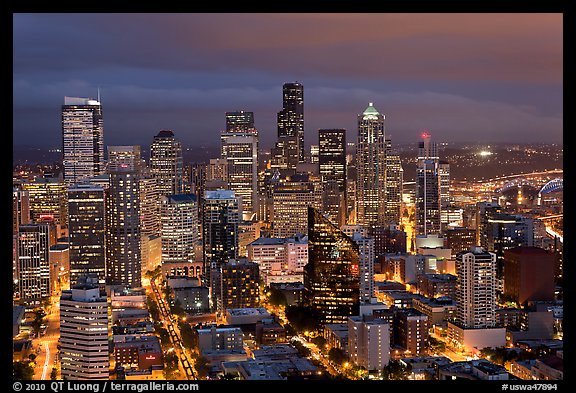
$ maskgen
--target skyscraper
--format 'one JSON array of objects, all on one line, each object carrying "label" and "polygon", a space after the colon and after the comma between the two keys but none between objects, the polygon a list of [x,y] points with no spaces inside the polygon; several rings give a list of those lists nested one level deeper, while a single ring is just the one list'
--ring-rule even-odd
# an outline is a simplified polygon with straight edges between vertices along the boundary
[{"label": "skyscraper", "polygon": [[51,287],[50,276],[49,250],[50,244],[50,230],[48,224],[26,224],[19,227],[17,243],[17,259],[18,281],[20,300],[26,304],[33,305],[39,305],[42,299],[50,296]]},{"label": "skyscraper", "polygon": [[108,320],[108,305],[106,295],[101,293],[98,283],[82,277],[84,279],[71,289],[62,291],[60,302],[60,311],[61,373],[63,378],[69,380],[109,380]]},{"label": "skyscraper", "polygon": [[184,174],[182,148],[180,141],[175,138],[173,130],[162,130],[155,136],[151,145],[150,156],[150,169],[152,176],[156,179],[158,186],[159,196],[179,194],[183,192],[183,180]]},{"label": "skyscraper", "polygon": [[285,83],[283,86],[283,109],[277,114],[278,134],[279,141],[282,138],[288,137],[287,144],[296,144],[296,148],[290,148],[286,149],[286,153],[295,151],[297,155],[297,162],[304,162],[304,89],[301,83],[296,82],[292,83]]},{"label": "skyscraper", "polygon": [[55,178],[36,178],[34,182],[22,184],[22,189],[28,191],[30,218],[32,222],[39,222],[45,219],[52,219],[56,225],[67,225],[67,204],[66,200],[67,196],[66,184],[61,179]]},{"label": "skyscraper", "polygon": [[102,107],[99,101],[87,98],[65,97],[62,109],[63,157],[64,181],[69,185],[84,179],[102,174],[104,170],[104,151]]},{"label": "skyscraper", "polygon": [[96,275],[99,285],[104,288],[106,276],[105,233],[105,192],[102,187],[89,184],[77,183],[68,189],[69,231],[70,287],[78,283],[78,278],[87,275]]},{"label": "skyscraper", "polygon": [[109,172],[116,171],[120,169],[139,170],[144,169],[145,163],[141,158],[141,147],[138,145],[129,145],[127,146],[107,146],[108,154],[107,171]]},{"label": "skyscraper", "polygon": [[237,131],[249,131],[255,129],[254,124],[254,116],[253,112],[251,112],[240,110],[241,111],[225,112],[226,120],[226,132]]},{"label": "skyscraper", "polygon": [[243,131],[225,131],[221,133],[221,159],[226,161],[226,171],[228,186],[229,189],[234,191],[237,197],[241,197],[242,207],[242,215],[244,220],[250,220],[253,215],[257,210],[258,194],[258,133],[255,128]]},{"label": "skyscraper", "polygon": [[436,143],[430,141],[430,135],[426,132],[421,135],[423,140],[419,142],[419,150],[417,163],[416,186],[416,234],[421,235],[436,234],[441,232],[441,218],[439,164],[439,158]]},{"label": "skyscraper", "polygon": [[140,225],[140,197],[138,173],[127,168],[110,172],[110,186],[106,198],[106,271],[107,285],[119,285],[129,287],[141,287],[141,248]]},{"label": "skyscraper", "polygon": [[346,208],[347,204],[346,197],[346,130],[342,129],[319,129],[319,144],[318,157],[319,171],[324,188],[323,193],[323,211],[328,214],[331,220],[338,226],[344,225],[346,220]]},{"label": "skyscraper", "polygon": [[238,240],[240,216],[239,205],[238,199],[235,195],[234,191],[226,190],[216,190],[214,191],[205,191],[203,205],[202,219],[203,241],[204,269],[203,275],[205,283],[211,290],[212,306],[216,307],[216,298],[220,291],[218,274],[220,264],[225,263],[229,260],[238,258]]},{"label": "skyscraper", "polygon": [[359,271],[360,293],[360,301],[365,303],[370,301],[374,296],[374,266],[375,254],[374,239],[369,237],[362,236],[359,232],[354,232],[351,238],[358,245],[359,251]]},{"label": "skyscraper", "polygon": [[358,138],[356,155],[357,165],[357,224],[365,226],[375,225],[383,222],[385,216],[386,186],[386,150],[384,121],[386,117],[377,111],[373,104],[370,104],[362,114],[358,116]]},{"label": "skyscraper", "polygon": [[304,304],[311,307],[319,316],[320,325],[335,323],[347,323],[349,316],[358,315],[360,290],[359,285],[359,249],[357,244],[327,219],[316,209],[308,207],[308,232],[309,262],[304,268]]},{"label": "skyscraper", "polygon": [[17,233],[20,225],[24,224],[28,224],[30,221],[29,195],[28,191],[15,188],[13,188],[13,234]]},{"label": "skyscraper", "polygon": [[400,218],[402,202],[403,184],[403,169],[399,155],[393,151],[390,139],[386,139],[386,183],[385,202],[384,223],[388,225],[396,225],[400,224]]},{"label": "skyscraper", "polygon": [[198,240],[198,214],[196,196],[193,194],[180,194],[176,195],[163,196],[161,203],[161,218],[162,256],[162,263],[179,262],[191,262],[195,261],[195,247]]},{"label": "skyscraper", "polygon": [[305,233],[308,229],[308,207],[313,207],[319,210],[322,208],[322,186],[320,180],[308,174],[297,174],[289,177],[286,181],[280,182],[274,185],[271,192],[272,231],[273,237],[291,237],[299,233]]}]

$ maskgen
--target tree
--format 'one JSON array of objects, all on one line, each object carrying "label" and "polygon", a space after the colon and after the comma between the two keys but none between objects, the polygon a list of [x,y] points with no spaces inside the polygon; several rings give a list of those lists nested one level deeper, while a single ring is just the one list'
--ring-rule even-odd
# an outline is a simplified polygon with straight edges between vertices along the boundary
[{"label": "tree", "polygon": [[31,323],[33,331],[36,337],[38,336],[42,328],[42,326],[44,322],[44,318],[46,314],[43,309],[39,308],[34,310],[34,318],[32,322]]},{"label": "tree", "polygon": [[287,301],[286,297],[284,293],[278,289],[271,287],[270,290],[270,296],[268,300],[269,300],[270,304],[277,307],[281,306],[285,306],[287,305]]},{"label": "tree", "polygon": [[178,379],[179,370],[178,369],[178,357],[174,351],[169,351],[164,354],[164,375],[167,380],[171,380]]},{"label": "tree", "polygon": [[292,345],[297,349],[300,356],[303,357],[309,357],[311,354],[311,350],[300,342],[299,340],[292,340]]},{"label": "tree", "polygon": [[347,357],[343,350],[335,347],[334,347],[329,350],[328,355],[329,360],[337,364],[337,365],[341,365],[343,363],[347,360]]},{"label": "tree", "polygon": [[233,372],[228,372],[225,374],[220,376],[220,379],[225,380],[240,380],[240,374],[237,372],[231,373]]},{"label": "tree", "polygon": [[208,375],[210,371],[209,361],[203,356],[201,354],[196,360],[194,365],[199,378],[201,379],[205,379]]},{"label": "tree", "polygon": [[405,365],[398,360],[394,359],[390,360],[389,364],[383,368],[382,373],[384,380],[407,380],[410,375],[413,367],[409,364]]},{"label": "tree", "polygon": [[179,322],[179,328],[183,345],[187,348],[190,349],[194,348],[196,345],[197,341],[196,337],[197,335],[190,325],[189,323],[181,322]]},{"label": "tree", "polygon": [[325,349],[326,341],[327,340],[323,337],[321,336],[317,336],[311,339],[312,344],[313,343],[321,350]]},{"label": "tree", "polygon": [[311,307],[307,306],[302,306],[292,305],[287,307],[285,312],[286,316],[290,323],[298,332],[311,331],[317,330],[319,327],[319,317],[315,311]]},{"label": "tree", "polygon": [[53,367],[51,372],[50,377],[51,380],[55,380],[57,379],[57,375],[58,371],[56,367]]},{"label": "tree", "polygon": [[13,380],[32,380],[34,375],[34,369],[28,361],[17,361],[13,363]]}]

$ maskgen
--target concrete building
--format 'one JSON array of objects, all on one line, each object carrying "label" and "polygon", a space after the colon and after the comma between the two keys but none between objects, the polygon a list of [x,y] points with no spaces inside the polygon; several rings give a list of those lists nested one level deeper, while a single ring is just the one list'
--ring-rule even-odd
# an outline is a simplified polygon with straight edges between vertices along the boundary
[{"label": "concrete building", "polygon": [[50,263],[49,259],[50,237],[50,230],[48,224],[28,224],[24,225],[20,225],[17,240],[17,257],[18,291],[21,302],[27,305],[34,306],[40,306],[42,299],[51,296]]},{"label": "concrete building", "polygon": [[365,320],[362,316],[352,316],[348,318],[348,353],[352,362],[357,365],[365,368],[368,370],[380,370],[388,364],[390,359],[390,326],[387,321],[380,319]]},{"label": "concrete building", "polygon": [[530,301],[551,301],[555,299],[554,292],[555,281],[554,279],[555,257],[553,252],[536,247],[518,247],[511,249],[504,250],[504,294],[516,302],[520,305],[524,305]]},{"label": "concrete building", "polygon": [[213,327],[197,329],[197,341],[198,349],[201,353],[208,350],[219,351],[243,351],[244,342],[242,330],[238,327],[221,327],[211,326]]},{"label": "concrete building", "polygon": [[395,335],[394,344],[403,347],[406,353],[417,356],[421,355],[425,350],[425,346],[428,340],[429,330],[429,320],[427,315],[413,308],[402,308],[404,309],[396,310],[394,318],[394,325]]},{"label": "concrete building", "polygon": [[109,379],[108,323],[108,305],[106,296],[99,291],[97,280],[83,282],[80,278],[80,283],[70,290],[63,291],[60,300],[60,318],[61,372],[62,378],[72,380]]},{"label": "concrete building", "polygon": [[250,308],[260,306],[259,289],[259,265],[246,259],[240,259],[236,260],[232,259],[221,265],[217,274],[219,278],[220,282],[219,288],[220,292],[217,296],[217,310],[223,310],[233,308]]},{"label": "concrete building", "polygon": [[304,267],[308,262],[308,235],[297,234],[296,236],[285,238],[271,238],[261,237],[247,245],[247,255],[249,260],[258,263],[260,270],[261,277],[265,279],[269,276],[279,276],[296,274],[302,277]]}]

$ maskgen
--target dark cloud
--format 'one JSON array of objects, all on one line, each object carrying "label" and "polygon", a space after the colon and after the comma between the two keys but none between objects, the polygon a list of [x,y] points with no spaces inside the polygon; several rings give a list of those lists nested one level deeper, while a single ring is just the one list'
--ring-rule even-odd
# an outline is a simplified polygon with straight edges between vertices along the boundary
[{"label": "dark cloud", "polygon": [[276,112],[281,109],[281,84],[297,80],[305,85],[306,143],[315,143],[317,128],[342,127],[354,135],[357,114],[371,101],[386,115],[389,132],[400,143],[416,140],[419,130],[426,128],[443,140],[468,141],[472,140],[515,141],[522,135],[522,140],[562,141],[562,14],[90,14],[14,14],[14,143],[29,142],[34,135],[36,143],[59,144],[59,112],[64,96],[96,96],[97,87],[101,87],[105,116],[106,144],[146,144],[160,128],[180,129],[184,143],[219,143],[218,131],[224,126],[224,111],[241,109],[254,111],[265,147],[274,142]]}]

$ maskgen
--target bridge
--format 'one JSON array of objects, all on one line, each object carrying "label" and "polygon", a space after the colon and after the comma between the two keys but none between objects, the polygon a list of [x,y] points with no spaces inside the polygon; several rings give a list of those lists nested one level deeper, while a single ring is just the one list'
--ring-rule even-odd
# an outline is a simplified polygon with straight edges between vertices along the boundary
[{"label": "bridge", "polygon": [[541,206],[542,196],[543,194],[554,193],[552,192],[562,191],[563,189],[563,178],[556,178],[547,182],[540,190],[538,194],[537,204]]}]

